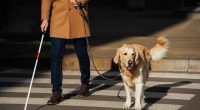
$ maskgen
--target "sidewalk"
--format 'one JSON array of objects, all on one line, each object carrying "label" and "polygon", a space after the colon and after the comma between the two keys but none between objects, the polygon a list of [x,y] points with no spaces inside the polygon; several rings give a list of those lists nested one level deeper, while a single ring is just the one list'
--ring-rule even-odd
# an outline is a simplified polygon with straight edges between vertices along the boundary
[{"label": "sidewalk", "polygon": [[[149,48],[155,45],[157,36],[164,35],[170,40],[170,49],[168,54],[166,58],[160,61],[156,62],[152,62],[152,67],[153,71],[193,72],[200,73],[200,30],[200,13],[198,12],[163,10],[130,11],[113,7],[102,7],[91,7],[90,16],[91,27],[94,37],[90,39],[91,49],[96,65],[99,70],[116,70],[117,66],[113,64],[112,59],[115,54],[117,49],[124,43],[129,44],[141,44]],[[34,60],[37,52],[38,45],[30,42],[26,43],[22,42],[11,42],[1,39],[0,42],[0,59],[13,59],[10,61],[15,61],[16,58],[21,59],[25,58]],[[63,64],[64,69],[71,69],[69,70],[79,69],[77,59],[74,53],[74,49],[71,43],[67,43],[66,48],[66,53]],[[50,44],[46,44],[42,49],[41,56],[41,60],[46,59],[49,63],[50,57]],[[93,71],[93,66],[91,63],[91,68]]]}]

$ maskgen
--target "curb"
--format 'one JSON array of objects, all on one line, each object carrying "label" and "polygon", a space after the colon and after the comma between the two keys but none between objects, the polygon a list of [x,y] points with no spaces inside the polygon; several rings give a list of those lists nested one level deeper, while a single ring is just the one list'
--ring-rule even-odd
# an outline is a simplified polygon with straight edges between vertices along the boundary
[{"label": "curb", "polygon": [[[153,62],[151,63],[152,69],[152,71],[159,72],[159,71],[174,72],[183,72],[196,73],[200,73],[200,59],[164,59],[159,61]],[[96,66],[99,71],[103,71],[114,70],[112,71],[118,70],[118,66],[112,61],[112,58],[108,57],[95,57],[94,60]],[[63,63],[63,69],[66,70],[77,70],[79,69],[79,65],[78,60],[75,56],[64,56]],[[94,67],[92,63],[90,63],[91,67],[91,70],[95,70]]]},{"label": "curb", "polygon": [[[150,71],[157,72],[175,72],[194,73],[199,73],[200,75],[200,59],[163,59],[163,60],[152,62],[151,63],[152,70]],[[31,67],[34,65],[35,59],[36,58],[30,57],[15,57],[11,58],[9,57],[5,57],[0,59],[2,59],[2,63],[1,66],[18,67]],[[118,71],[118,65],[114,64],[111,57],[95,57],[94,60],[96,66],[99,71]],[[63,70],[79,70],[79,65],[78,60],[76,56],[69,56],[65,55],[63,61]],[[44,68],[50,67],[50,58],[45,58],[43,57],[39,59],[39,67]],[[91,61],[90,66],[92,71],[95,70],[93,65]]]}]

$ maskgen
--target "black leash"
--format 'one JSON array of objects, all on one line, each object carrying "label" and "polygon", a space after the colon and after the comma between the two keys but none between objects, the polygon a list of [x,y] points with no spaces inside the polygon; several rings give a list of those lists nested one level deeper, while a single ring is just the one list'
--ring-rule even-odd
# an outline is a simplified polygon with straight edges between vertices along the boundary
[{"label": "black leash", "polygon": [[99,76],[103,78],[103,79],[110,80],[115,80],[119,78],[120,77],[122,76],[118,76],[114,78],[109,78],[102,75],[97,68],[94,61],[93,56],[90,50],[91,50],[90,47],[89,41],[87,35],[86,26],[85,22],[87,22],[87,19],[85,15],[83,10],[81,8],[77,1],[78,0],[75,0],[75,1],[77,5],[76,7],[75,7],[81,16],[83,21],[84,31],[85,31],[86,39],[87,47],[90,58],[91,59],[95,69]]},{"label": "black leash", "polygon": [[35,110],[39,110],[44,107],[48,105],[49,104],[46,104],[42,105],[35,109]]}]

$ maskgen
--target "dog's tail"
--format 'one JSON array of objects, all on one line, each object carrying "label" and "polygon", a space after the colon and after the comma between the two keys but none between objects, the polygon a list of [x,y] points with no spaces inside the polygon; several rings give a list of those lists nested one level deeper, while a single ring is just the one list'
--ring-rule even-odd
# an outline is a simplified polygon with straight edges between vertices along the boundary
[{"label": "dog's tail", "polygon": [[152,48],[151,48],[150,52],[152,60],[155,61],[161,60],[164,56],[165,57],[169,47],[169,40],[165,37],[161,37],[163,36],[157,38],[157,44]]}]

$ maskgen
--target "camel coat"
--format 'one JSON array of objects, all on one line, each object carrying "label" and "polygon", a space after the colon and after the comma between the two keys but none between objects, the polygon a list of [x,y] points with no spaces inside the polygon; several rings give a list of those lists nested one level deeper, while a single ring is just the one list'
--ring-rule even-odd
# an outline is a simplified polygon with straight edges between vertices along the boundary
[{"label": "camel coat", "polygon": [[[42,0],[41,11],[41,19],[49,19],[50,17],[50,37],[60,38],[69,39],[73,39],[77,38],[88,37],[90,36],[90,32],[88,20],[87,9],[87,4],[88,0],[80,0],[82,4],[86,5],[82,8],[86,19],[84,22],[85,22],[86,30],[86,34],[88,35],[85,35],[84,24],[81,16],[78,12],[76,8],[71,4],[70,0]],[[52,6],[52,13],[51,10],[51,4]],[[51,17],[50,15],[51,12]]]}]

